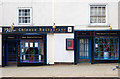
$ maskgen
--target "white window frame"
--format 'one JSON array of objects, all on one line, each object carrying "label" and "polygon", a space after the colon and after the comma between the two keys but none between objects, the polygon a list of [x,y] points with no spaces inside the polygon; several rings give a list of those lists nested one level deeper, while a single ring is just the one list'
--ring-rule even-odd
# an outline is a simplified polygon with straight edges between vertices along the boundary
[{"label": "white window frame", "polygon": [[[32,7],[18,7],[17,10],[17,24],[20,25],[32,25]],[[30,23],[19,23],[19,9],[30,9]]]},{"label": "white window frame", "polygon": [[[106,4],[89,4],[88,8],[89,6],[89,10],[88,13],[89,11],[88,17],[88,21],[89,21],[88,25],[91,26],[108,26],[108,5]],[[97,6],[101,5],[101,6],[105,5],[106,7],[106,23],[90,23],[90,17],[91,13],[90,15],[90,9],[92,5],[97,5],[95,6],[99,5]]]}]

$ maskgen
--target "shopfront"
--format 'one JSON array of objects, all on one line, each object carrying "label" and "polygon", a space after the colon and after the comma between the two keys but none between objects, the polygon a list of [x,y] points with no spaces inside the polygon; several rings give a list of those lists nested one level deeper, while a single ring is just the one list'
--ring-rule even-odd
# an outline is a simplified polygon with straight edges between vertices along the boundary
[{"label": "shopfront", "polygon": [[46,65],[47,63],[47,43],[48,37],[47,39],[47,34],[52,33],[73,33],[73,26],[58,26],[54,29],[50,26],[46,26],[42,27],[40,26],[38,27],[3,27],[2,30],[2,64],[3,68],[5,66],[9,66],[9,64],[13,62],[17,64],[17,66],[21,66],[36,65]]},{"label": "shopfront", "polygon": [[118,30],[114,30],[108,31],[110,30],[104,31],[100,30],[102,31],[75,31],[75,49],[76,47],[75,52],[75,64],[80,63],[90,62],[91,63],[107,63],[111,62],[115,63],[119,61],[119,44],[120,46],[119,39],[120,39],[119,32]]},{"label": "shopfront", "polygon": [[16,35],[10,34],[6,34],[4,35],[3,33],[3,55],[4,53],[3,64],[5,66],[9,66],[9,63],[16,62],[16,63],[18,66],[25,65],[45,65],[46,63],[46,49],[47,51],[46,46],[46,34],[37,35],[33,34],[35,35],[31,35],[32,33],[30,34],[14,34]]}]

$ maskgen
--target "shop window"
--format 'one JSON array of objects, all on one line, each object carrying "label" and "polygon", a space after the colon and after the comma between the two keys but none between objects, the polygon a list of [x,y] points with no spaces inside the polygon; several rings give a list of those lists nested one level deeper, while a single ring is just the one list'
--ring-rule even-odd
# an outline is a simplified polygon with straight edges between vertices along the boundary
[{"label": "shop window", "polygon": [[99,59],[97,60],[102,59],[107,59],[105,60],[109,59],[107,60],[111,59],[115,60],[113,59],[118,59],[119,53],[118,55],[119,49],[119,43],[118,38],[113,38],[107,37],[103,38],[105,37],[99,37],[101,38],[97,37],[95,39],[95,58],[96,60]]},{"label": "shop window", "polygon": [[18,24],[30,24],[31,22],[31,17],[32,19],[31,14],[32,16],[31,12],[32,14],[31,10],[33,9],[29,8],[19,8],[18,11]]},{"label": "shop window", "polygon": [[107,12],[106,9],[106,5],[90,5],[90,15],[89,24],[92,25],[102,25],[107,23],[107,19],[105,18],[107,18],[106,13]]},{"label": "shop window", "polygon": [[27,43],[26,40],[22,40],[21,43],[21,54],[20,61],[24,63],[24,62],[27,63],[37,63],[44,62],[44,55],[43,48],[44,48],[43,44],[43,40],[37,40],[37,43],[35,39],[35,41],[31,40],[33,41],[28,40],[30,41],[27,40]]}]

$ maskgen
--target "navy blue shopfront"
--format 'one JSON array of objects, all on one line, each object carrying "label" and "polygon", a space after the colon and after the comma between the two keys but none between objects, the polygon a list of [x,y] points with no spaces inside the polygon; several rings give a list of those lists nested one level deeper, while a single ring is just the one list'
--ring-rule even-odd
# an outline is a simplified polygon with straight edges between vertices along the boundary
[{"label": "navy blue shopfront", "polygon": [[41,27],[43,26],[39,26],[35,27],[3,27],[2,30],[2,50],[3,48],[2,53],[2,64],[3,68],[5,66],[9,66],[10,63],[16,63],[18,67],[19,66],[23,66],[38,65],[46,65],[47,63],[47,33],[73,33],[73,26],[55,26],[57,27],[53,29],[52,26],[47,26]]},{"label": "navy blue shopfront", "polygon": [[90,31],[86,30],[85,31],[83,30],[79,31],[74,31],[75,36],[74,41],[75,39],[74,43],[75,43],[74,47],[75,45],[74,49],[75,47],[74,53],[75,59],[74,63],[76,64],[79,63],[83,63],[87,62],[92,63],[107,63],[111,62],[114,63],[119,62],[120,56],[119,51],[120,53],[119,48],[120,50],[120,41],[119,43],[120,36],[120,32],[117,30],[97,30],[99,31],[95,30],[88,30]]},{"label": "navy blue shopfront", "polygon": [[9,66],[9,63],[13,63],[14,62],[15,64],[15,61],[18,66],[33,65],[45,65],[46,63],[46,49],[47,51],[46,46],[46,34],[39,34],[35,35],[37,34],[32,35],[32,33],[28,34],[27,33],[25,34],[6,34],[4,35],[3,33],[3,55],[4,53],[3,60],[3,66]]}]

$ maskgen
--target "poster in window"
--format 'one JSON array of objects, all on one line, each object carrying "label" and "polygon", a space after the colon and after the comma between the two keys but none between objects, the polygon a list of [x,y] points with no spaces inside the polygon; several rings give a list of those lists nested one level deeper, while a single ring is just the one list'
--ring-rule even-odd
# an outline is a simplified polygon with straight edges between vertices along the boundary
[{"label": "poster in window", "polygon": [[22,52],[24,52],[24,49],[22,47]]},{"label": "poster in window", "polygon": [[33,47],[33,42],[30,42],[30,47]]},{"label": "poster in window", "polygon": [[74,40],[72,39],[66,39],[66,50],[74,50]]},{"label": "poster in window", "polygon": [[38,42],[35,42],[35,47],[38,47]]},{"label": "poster in window", "polygon": [[39,55],[39,60],[41,60],[41,55]]},{"label": "poster in window", "polygon": [[28,47],[28,42],[25,42],[25,47]]}]

